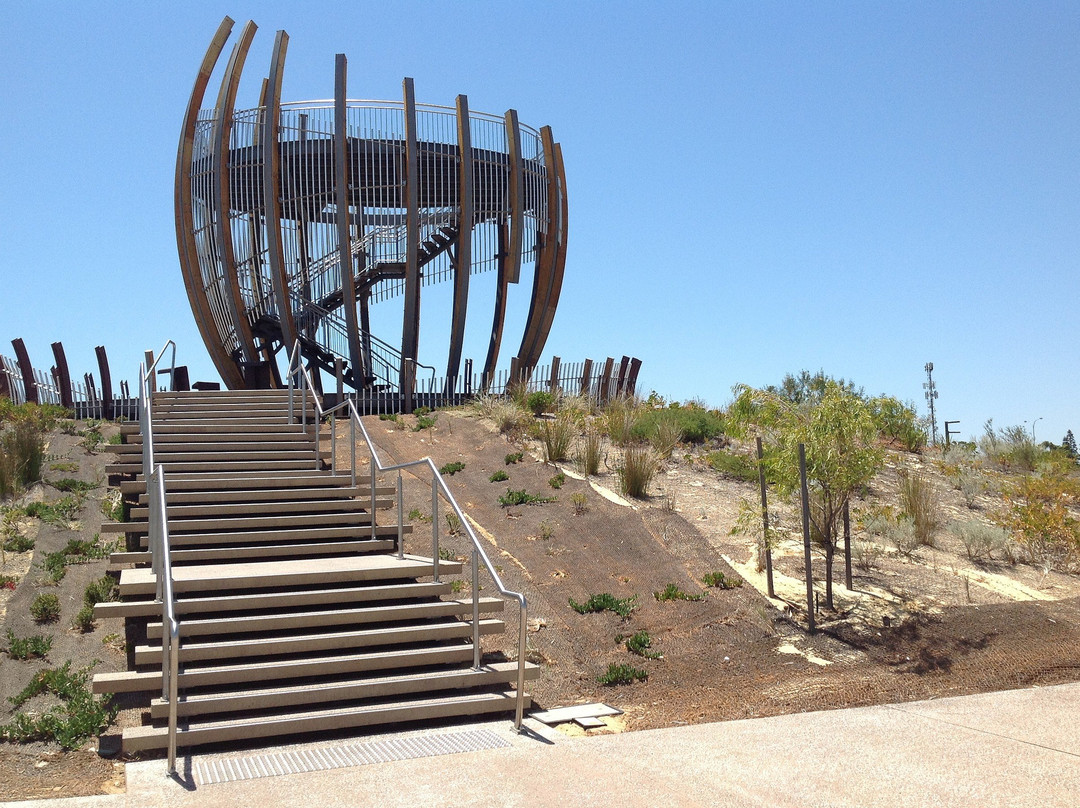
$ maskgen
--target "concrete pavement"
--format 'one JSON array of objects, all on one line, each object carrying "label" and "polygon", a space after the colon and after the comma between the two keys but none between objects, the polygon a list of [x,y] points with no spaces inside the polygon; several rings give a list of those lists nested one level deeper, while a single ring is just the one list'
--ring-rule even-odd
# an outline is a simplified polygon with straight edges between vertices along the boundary
[{"label": "concrete pavement", "polygon": [[[947,699],[571,739],[531,721],[528,734],[516,735],[508,722],[479,725],[500,735],[500,748],[218,783],[201,783],[189,773],[185,785],[166,778],[161,759],[128,764],[126,795],[25,802],[16,805],[67,808],[248,805],[337,806],[621,806],[867,806],[1080,807],[1080,683]],[[243,758],[258,753],[235,752],[195,758],[195,762]],[[427,730],[427,734],[454,733],[459,727]],[[365,740],[323,743],[332,749]]]}]

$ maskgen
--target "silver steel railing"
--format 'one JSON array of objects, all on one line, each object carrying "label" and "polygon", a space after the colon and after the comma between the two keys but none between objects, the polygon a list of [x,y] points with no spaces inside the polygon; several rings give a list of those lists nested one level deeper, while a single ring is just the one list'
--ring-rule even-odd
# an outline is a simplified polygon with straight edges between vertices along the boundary
[{"label": "silver steel railing", "polygon": [[[360,430],[370,454],[370,506],[371,538],[376,538],[376,486],[378,473],[397,472],[397,534],[396,551],[399,559],[404,558],[402,487],[402,470],[425,466],[432,472],[432,575],[434,581],[439,582],[439,498],[441,494],[457,517],[472,545],[472,616],[473,668],[480,670],[479,570],[481,562],[501,596],[518,601],[519,606],[518,661],[516,692],[515,728],[521,730],[524,706],[527,623],[527,600],[523,594],[507,589],[484,550],[469,520],[457,502],[431,457],[394,465],[383,465],[352,399],[347,399],[329,410],[324,410],[307,371],[300,362],[299,343],[292,350],[288,372],[289,388],[289,422],[295,422],[294,404],[295,386],[299,383],[302,399],[301,420],[306,430],[307,394],[310,389],[316,412],[316,431],[322,418],[329,415],[331,419],[331,467],[336,473],[336,414],[338,410],[348,408],[350,425],[351,481],[356,484],[356,429]],[[316,468],[319,461],[319,442],[316,438]]]}]

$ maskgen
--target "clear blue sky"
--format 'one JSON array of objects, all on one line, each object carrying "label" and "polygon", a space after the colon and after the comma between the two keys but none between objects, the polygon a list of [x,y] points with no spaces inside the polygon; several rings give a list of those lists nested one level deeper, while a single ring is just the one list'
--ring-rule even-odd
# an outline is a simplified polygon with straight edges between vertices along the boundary
[{"label": "clear blue sky", "polygon": [[[173,230],[172,183],[180,120],[199,61],[222,15],[260,25],[240,89],[239,106],[254,106],[277,28],[291,34],[283,95],[290,100],[332,97],[334,54],[348,54],[351,97],[400,98],[402,77],[415,77],[418,101],[446,105],[465,92],[473,109],[498,113],[514,106],[525,124],[551,126],[564,151],[570,193],[569,251],[563,297],[544,359],[633,355],[643,358],[643,391],[724,404],[735,382],[766,385],[802,368],[824,371],[923,405],[924,362],[934,361],[941,417],[961,420],[962,435],[975,434],[988,417],[1000,426],[1038,421],[1038,438],[1059,441],[1067,428],[1077,430],[1080,204],[1080,3],[860,3],[628,3],[20,3],[6,10],[0,34],[0,273],[0,352],[11,355],[10,338],[23,336],[37,366],[51,365],[50,342],[63,340],[74,372],[96,371],[92,346],[106,344],[116,377],[133,378],[141,351],[174,337],[195,378],[215,378],[182,291]],[[423,355],[444,363],[438,296],[425,292]],[[504,364],[516,346],[529,281],[525,278],[508,323]],[[489,314],[479,304],[468,334],[483,336]],[[480,339],[465,352],[482,360]]]}]

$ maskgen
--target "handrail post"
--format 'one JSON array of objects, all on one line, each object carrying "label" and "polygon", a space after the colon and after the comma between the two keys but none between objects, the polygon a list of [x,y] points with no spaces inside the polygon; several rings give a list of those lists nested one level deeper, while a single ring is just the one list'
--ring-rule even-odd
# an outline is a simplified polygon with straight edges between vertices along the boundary
[{"label": "handrail post", "polygon": [[168,771],[170,775],[175,774],[176,770],[178,699],[178,672],[179,638],[178,626],[174,622],[170,627],[170,651],[169,681],[170,685],[169,700],[169,718]]},{"label": "handrail post", "polygon": [[[350,456],[351,484],[354,488],[356,485],[356,434],[355,421],[354,417],[350,416]],[[374,522],[374,512],[372,512],[372,519]]]},{"label": "handrail post", "polygon": [[436,473],[432,480],[432,555],[433,577],[434,582],[439,583],[439,531],[438,508],[438,477]]},{"label": "handrail post", "polygon": [[472,621],[473,652],[473,666],[475,670],[479,670],[481,657],[480,646],[479,617],[479,550],[474,546],[472,553]]},{"label": "handrail post", "polygon": [[[336,410],[331,413],[331,450],[332,458],[331,467],[332,473],[336,474],[337,470],[336,453]],[[318,469],[318,456],[316,459],[316,469]]]},{"label": "handrail post", "polygon": [[518,661],[518,673],[516,699],[515,727],[519,732],[522,727],[524,705],[526,652],[527,642],[527,602],[523,595],[519,598],[519,638]]},{"label": "handrail post", "polygon": [[400,469],[397,475],[397,552],[399,560],[403,558],[404,554],[403,547],[403,500],[402,477]]}]

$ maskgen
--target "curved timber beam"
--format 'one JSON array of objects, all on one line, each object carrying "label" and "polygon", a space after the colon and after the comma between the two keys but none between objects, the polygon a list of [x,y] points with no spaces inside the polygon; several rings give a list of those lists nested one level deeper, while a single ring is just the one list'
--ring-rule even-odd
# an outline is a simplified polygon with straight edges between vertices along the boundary
[{"label": "curved timber beam", "polygon": [[446,377],[448,386],[458,374],[464,337],[472,258],[472,240],[474,213],[473,186],[473,168],[470,121],[467,96],[458,94],[456,101],[457,130],[459,158],[458,171],[458,192],[459,220],[454,259],[454,290],[449,355]]},{"label": "curved timber beam", "polygon": [[400,390],[407,396],[412,392],[405,389],[415,377],[415,373],[409,374],[406,369],[407,360],[416,360],[418,352],[420,307],[419,234],[419,185],[417,121],[413,79],[408,77],[403,80],[403,96],[405,135],[405,192],[406,214],[406,246],[403,330],[401,353]]},{"label": "curved timber beam", "polygon": [[234,332],[239,344],[243,361],[253,363],[257,361],[258,355],[240,288],[229,212],[231,208],[231,194],[229,169],[230,139],[232,124],[232,114],[241,72],[257,26],[249,20],[245,25],[230,57],[218,95],[211,145],[211,161],[215,170],[214,196],[217,213],[216,231],[218,255],[228,291],[228,309],[233,318]]},{"label": "curved timber beam", "polygon": [[178,149],[175,179],[175,198],[174,203],[176,232],[179,258],[185,287],[198,329],[217,370],[228,388],[235,388],[242,385],[242,376],[236,364],[222,345],[215,328],[212,313],[204,291],[196,250],[192,204],[192,185],[191,176],[194,136],[199,112],[210,77],[233,27],[234,21],[226,16],[219,26],[205,54],[196,77],[185,114]]},{"label": "curved timber beam", "polygon": [[32,365],[24,341],[20,338],[15,338],[12,342],[23,384],[25,402],[37,404],[39,400],[37,384]]},{"label": "curved timber beam", "polygon": [[488,350],[481,379],[482,389],[486,391],[493,379],[500,350],[504,324],[509,280],[508,271],[508,261],[509,225],[504,223],[499,227],[497,278],[493,321]]},{"label": "curved timber beam", "polygon": [[508,200],[510,211],[508,282],[515,284],[519,282],[520,276],[524,213],[524,184],[523,165],[521,153],[521,134],[517,111],[512,109],[506,112],[504,118],[507,139],[509,172],[508,179]]},{"label": "curved timber beam", "polygon": [[[360,345],[356,306],[355,280],[350,239],[349,192],[349,181],[351,177],[347,131],[347,61],[344,54],[337,54],[335,66],[335,115],[334,154],[336,220],[338,240],[340,281],[343,296],[348,344],[349,360],[355,386],[359,386],[364,375]],[[358,212],[362,215],[362,203]]]},{"label": "curved timber beam", "polygon": [[268,257],[284,347],[287,352],[291,351],[297,337],[296,329],[289,292],[289,281],[284,259],[282,225],[280,151],[279,136],[282,80],[289,38],[285,31],[279,30],[276,35],[267,85],[265,113],[262,125],[261,140],[264,146],[263,177],[264,218],[266,223]]},{"label": "curved timber beam", "polygon": [[69,409],[73,408],[72,390],[69,369],[62,343],[58,341],[51,344],[51,346],[56,364],[56,368],[61,402],[61,406]]},{"label": "curved timber beam", "polygon": [[540,129],[543,148],[545,169],[547,180],[547,223],[535,268],[532,293],[526,325],[517,355],[526,374],[530,374],[534,363],[528,361],[539,336],[555,269],[558,221],[559,213],[557,193],[558,187],[555,159],[555,147],[550,127],[545,126]]},{"label": "curved timber beam", "polygon": [[533,346],[528,357],[523,360],[527,367],[533,367],[539,362],[553,323],[560,296],[565,267],[567,244],[566,238],[568,213],[565,173],[562,155],[561,144],[555,143],[554,150],[558,195],[556,209],[558,214],[555,249],[555,264],[539,329]]}]

